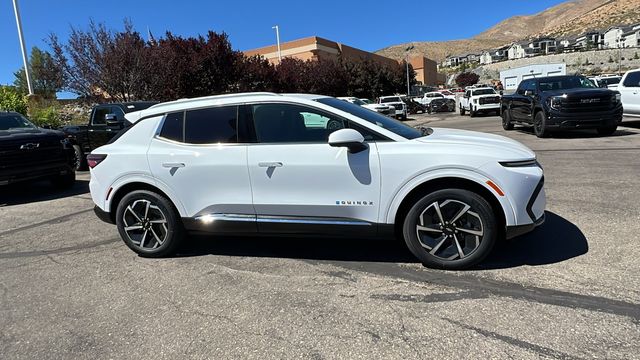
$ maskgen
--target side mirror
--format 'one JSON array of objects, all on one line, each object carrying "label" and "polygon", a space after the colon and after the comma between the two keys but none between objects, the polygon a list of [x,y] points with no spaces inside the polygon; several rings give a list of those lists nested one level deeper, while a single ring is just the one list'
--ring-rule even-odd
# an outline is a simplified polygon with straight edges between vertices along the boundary
[{"label": "side mirror", "polygon": [[525,90],[524,95],[527,96],[533,96],[534,94],[534,92],[530,90]]},{"label": "side mirror", "polygon": [[121,127],[123,124],[123,122],[120,118],[119,120],[116,114],[109,113],[111,114],[105,114],[105,121],[107,126],[117,127]]},{"label": "side mirror", "polygon": [[367,149],[367,146],[364,142],[364,136],[357,131],[353,129],[340,129],[330,134],[328,141],[329,145],[333,147],[347,147],[351,153],[356,153]]},{"label": "side mirror", "polygon": [[504,91],[502,90],[500,90],[499,93],[500,95],[504,95]]}]

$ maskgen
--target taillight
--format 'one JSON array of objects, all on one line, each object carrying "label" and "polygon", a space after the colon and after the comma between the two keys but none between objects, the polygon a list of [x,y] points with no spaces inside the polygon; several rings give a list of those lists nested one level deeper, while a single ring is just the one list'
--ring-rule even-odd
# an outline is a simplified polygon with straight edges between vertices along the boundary
[{"label": "taillight", "polygon": [[88,155],[87,156],[87,163],[90,169],[95,167],[104,160],[107,156],[108,155],[102,154],[90,154]]}]

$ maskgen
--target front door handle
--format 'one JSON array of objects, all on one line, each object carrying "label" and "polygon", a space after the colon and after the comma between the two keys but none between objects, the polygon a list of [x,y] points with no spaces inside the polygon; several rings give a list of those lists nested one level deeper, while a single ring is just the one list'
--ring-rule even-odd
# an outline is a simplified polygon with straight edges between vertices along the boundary
[{"label": "front door handle", "polygon": [[181,168],[185,167],[185,164],[183,163],[162,163],[162,166],[165,168]]},{"label": "front door handle", "polygon": [[282,167],[283,165],[283,163],[281,162],[259,162],[258,165],[260,167],[268,167],[266,168],[273,167]]}]

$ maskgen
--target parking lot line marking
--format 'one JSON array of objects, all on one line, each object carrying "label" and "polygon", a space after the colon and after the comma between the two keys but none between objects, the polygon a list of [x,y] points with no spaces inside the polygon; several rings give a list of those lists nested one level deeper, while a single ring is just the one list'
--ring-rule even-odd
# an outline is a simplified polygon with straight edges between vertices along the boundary
[{"label": "parking lot line marking", "polygon": [[53,223],[65,221],[75,216],[93,211],[93,207],[89,209],[87,209],[68,214],[44,221],[16,228],[7,230],[0,232],[0,237],[22,231]]}]

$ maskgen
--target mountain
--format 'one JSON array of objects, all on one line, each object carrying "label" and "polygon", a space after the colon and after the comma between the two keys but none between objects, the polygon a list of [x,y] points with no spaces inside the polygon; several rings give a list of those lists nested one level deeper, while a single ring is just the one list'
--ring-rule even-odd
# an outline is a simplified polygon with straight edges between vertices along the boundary
[{"label": "mountain", "polygon": [[442,61],[448,55],[464,54],[494,48],[516,41],[546,35],[562,37],[567,36],[574,36],[592,29],[604,29],[614,25],[630,24],[640,22],[640,0],[575,0],[565,2],[533,15],[515,16],[507,19],[469,39],[435,42],[416,42],[394,45],[377,51],[378,54],[392,58],[401,59],[405,56],[404,50],[410,45],[416,46],[411,54],[420,54],[437,61]]}]

